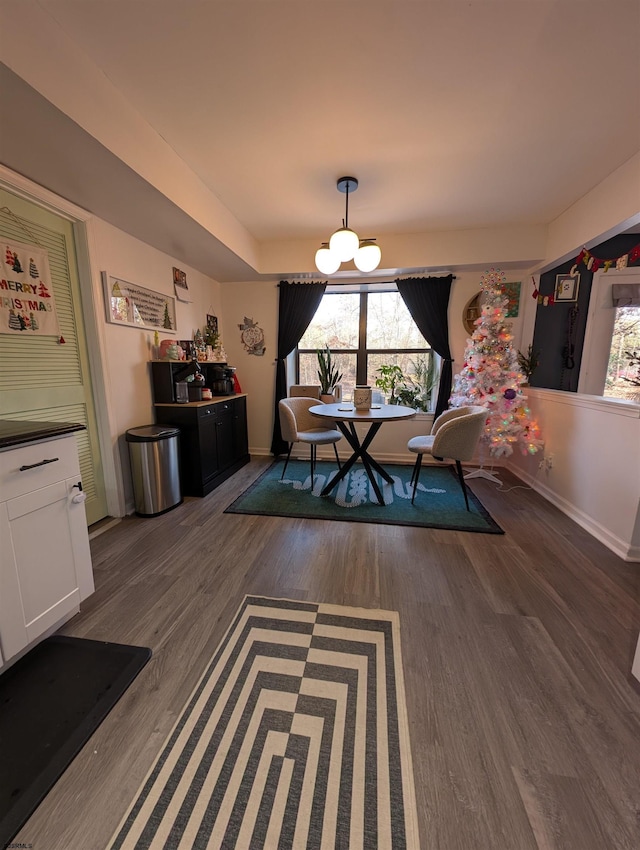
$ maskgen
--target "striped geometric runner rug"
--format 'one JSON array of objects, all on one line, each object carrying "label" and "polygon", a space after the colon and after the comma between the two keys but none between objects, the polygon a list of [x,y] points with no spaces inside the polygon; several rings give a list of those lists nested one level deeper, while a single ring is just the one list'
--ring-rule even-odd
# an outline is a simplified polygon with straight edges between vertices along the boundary
[{"label": "striped geometric runner rug", "polygon": [[419,843],[397,612],[247,596],[111,842],[110,850],[179,850],[258,850],[262,848],[281,850],[418,850]]}]

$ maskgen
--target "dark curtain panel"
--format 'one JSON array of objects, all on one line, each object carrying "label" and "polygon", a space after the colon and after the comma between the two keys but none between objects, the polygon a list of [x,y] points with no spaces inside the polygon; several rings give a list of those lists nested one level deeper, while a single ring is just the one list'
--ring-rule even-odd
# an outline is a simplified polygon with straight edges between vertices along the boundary
[{"label": "dark curtain panel", "polygon": [[316,313],[326,289],[326,283],[291,283],[282,280],[279,284],[279,311],[274,414],[274,424],[271,451],[274,455],[285,454],[289,446],[282,438],[280,427],[278,403],[287,393],[285,359],[296,346]]},{"label": "dark curtain panel", "polygon": [[436,417],[447,408],[452,386],[452,361],[449,343],[448,310],[451,286],[454,276],[450,275],[443,277],[412,278],[396,281],[397,287],[413,319],[430,346],[442,359],[442,364],[437,401],[434,416]]}]

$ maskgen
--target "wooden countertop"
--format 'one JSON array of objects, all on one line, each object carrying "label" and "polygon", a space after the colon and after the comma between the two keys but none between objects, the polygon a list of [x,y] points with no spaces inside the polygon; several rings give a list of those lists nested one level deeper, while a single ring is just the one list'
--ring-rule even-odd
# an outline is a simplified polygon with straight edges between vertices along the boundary
[{"label": "wooden countertop", "polygon": [[200,407],[213,404],[222,403],[231,399],[243,397],[246,397],[247,393],[236,393],[236,394],[221,396],[215,396],[211,399],[198,401],[179,403],[154,403],[154,407],[186,408]]}]

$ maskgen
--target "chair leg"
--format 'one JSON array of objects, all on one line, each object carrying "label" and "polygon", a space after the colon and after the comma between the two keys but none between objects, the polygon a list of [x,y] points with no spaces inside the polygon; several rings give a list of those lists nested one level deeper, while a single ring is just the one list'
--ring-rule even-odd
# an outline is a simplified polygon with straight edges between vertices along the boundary
[{"label": "chair leg", "polygon": [[292,449],[293,443],[290,443],[285,463],[281,477],[281,481],[284,476],[290,457]]},{"label": "chair leg", "polygon": [[471,511],[469,505],[466,485],[464,480],[464,476],[460,460],[455,461],[459,479],[463,492],[465,500],[466,506],[467,511]]},{"label": "chair leg", "polygon": [[413,484],[413,490],[411,502],[413,505],[414,501],[420,472],[422,459],[422,453],[418,453],[412,476]]},{"label": "chair leg", "polygon": [[316,447],[314,444],[310,444],[310,451],[311,449],[310,458],[311,482],[311,486],[313,490],[314,475],[315,473],[316,455]]},{"label": "chair leg", "polygon": [[340,471],[342,469],[337,449],[337,444],[333,442],[333,446],[336,458],[337,464]]}]

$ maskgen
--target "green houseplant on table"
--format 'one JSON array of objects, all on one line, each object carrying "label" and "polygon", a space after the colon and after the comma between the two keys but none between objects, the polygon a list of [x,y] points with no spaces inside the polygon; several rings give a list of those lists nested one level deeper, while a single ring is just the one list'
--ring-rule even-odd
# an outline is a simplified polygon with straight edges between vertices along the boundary
[{"label": "green houseplant on table", "polygon": [[[342,380],[342,374],[332,360],[330,348],[327,344],[324,349],[317,350],[318,368],[317,373],[321,388],[321,400],[331,402],[335,400],[333,395],[336,385]],[[327,396],[326,400],[323,396]]]}]

